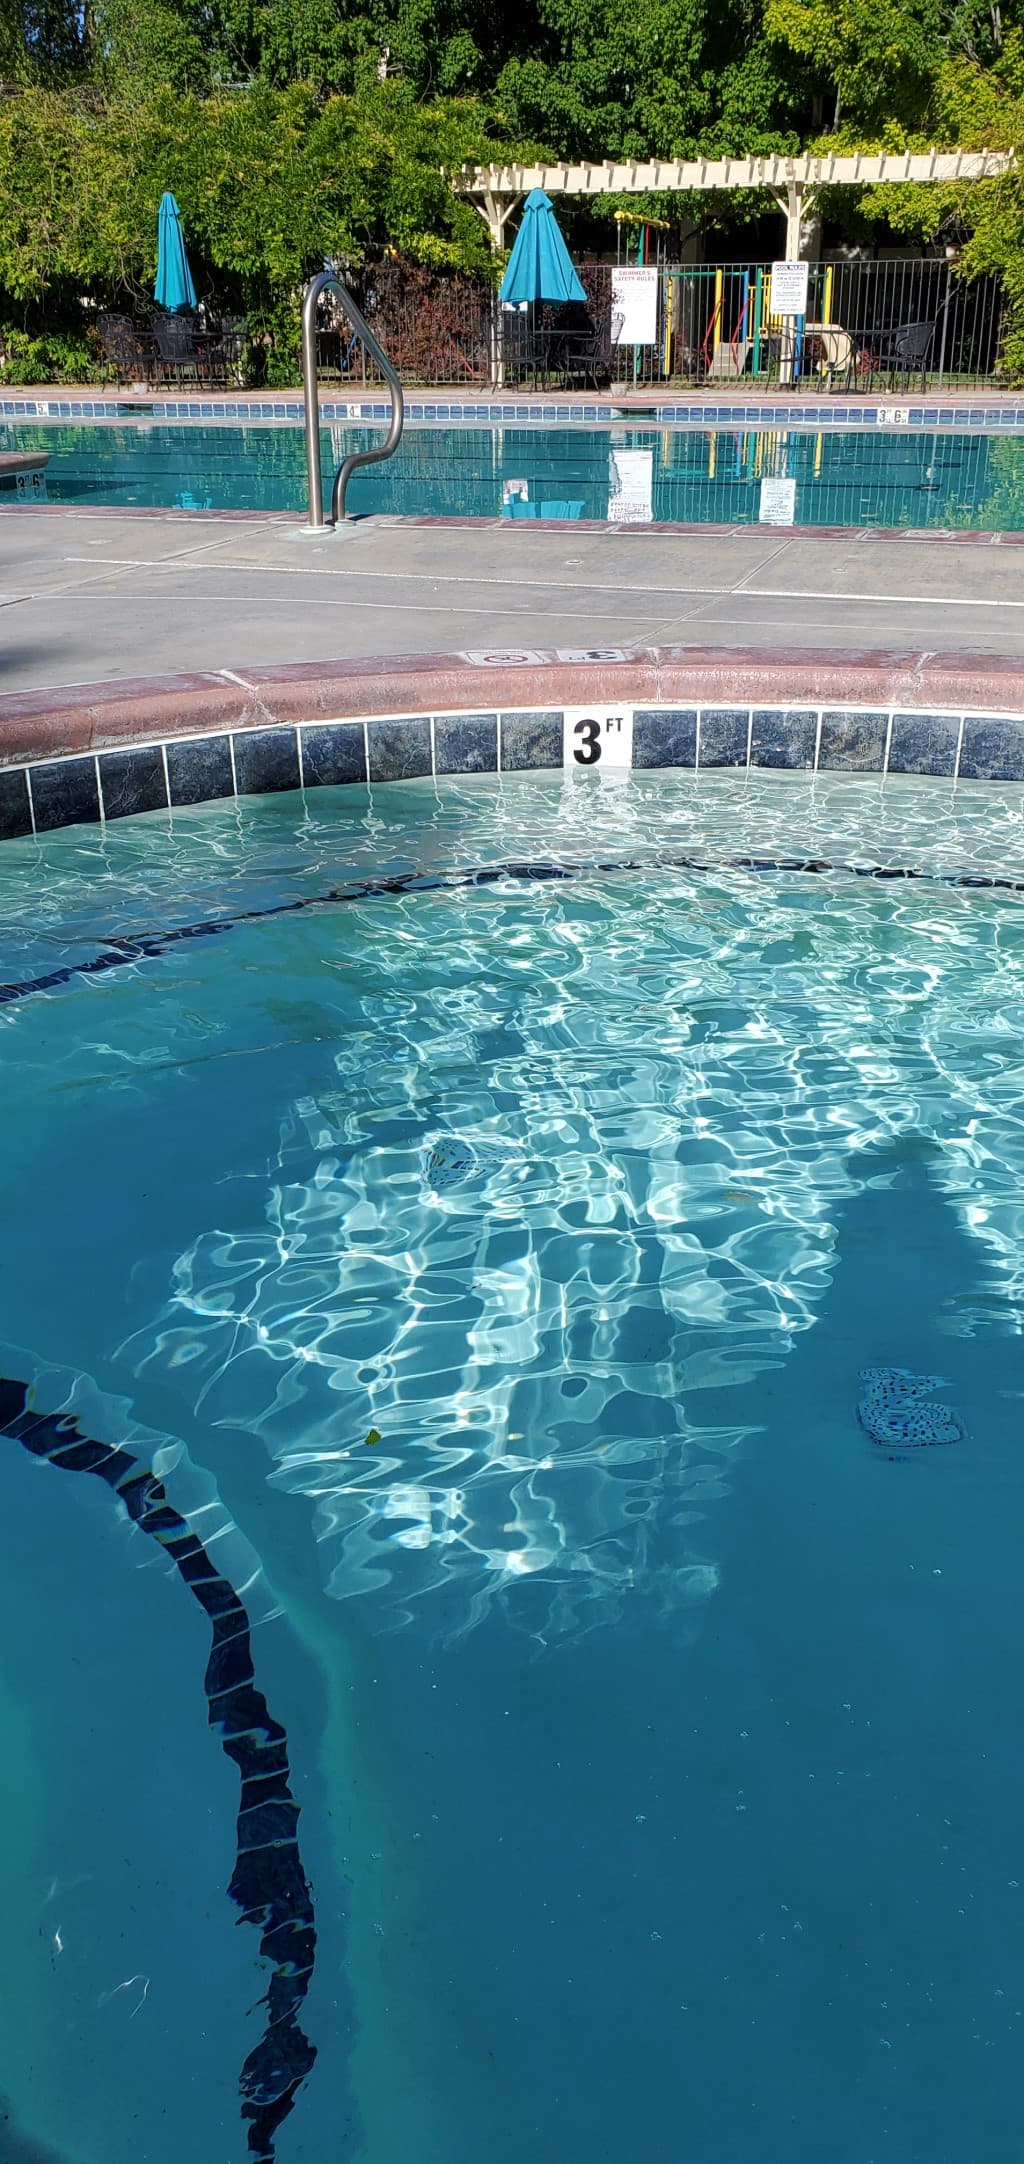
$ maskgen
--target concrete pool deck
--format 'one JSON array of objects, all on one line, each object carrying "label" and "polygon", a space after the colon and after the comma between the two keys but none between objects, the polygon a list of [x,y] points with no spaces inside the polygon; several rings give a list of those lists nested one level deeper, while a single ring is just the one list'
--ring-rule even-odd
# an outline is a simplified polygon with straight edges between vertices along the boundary
[{"label": "concrete pool deck", "polygon": [[0,513],[0,696],[197,671],[245,678],[255,668],[322,662],[500,649],[689,648],[819,654],[832,699],[838,695],[829,661],[838,652],[899,651],[971,662],[993,656],[1006,680],[1000,710],[1024,709],[1024,551],[1009,537],[838,532],[828,538],[762,526],[722,531],[544,527],[539,524],[425,525],[371,519],[315,536],[288,519],[120,513],[36,508]]}]

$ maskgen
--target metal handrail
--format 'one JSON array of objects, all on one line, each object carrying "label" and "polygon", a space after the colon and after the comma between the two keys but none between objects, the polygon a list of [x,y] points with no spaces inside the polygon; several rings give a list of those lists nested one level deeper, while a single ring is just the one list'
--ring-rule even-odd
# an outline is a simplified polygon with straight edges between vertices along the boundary
[{"label": "metal handrail", "polygon": [[302,367],[305,409],[306,452],[310,528],[323,528],[326,523],[323,504],[316,346],[316,313],[322,294],[332,290],[339,298],[353,328],[379,368],[390,388],[392,409],[388,433],[382,444],[348,454],[335,473],[332,490],[331,525],[346,519],[345,500],[349,477],[357,467],[382,460],[394,454],[401,440],[404,423],[404,398],[399,378],[345,285],[335,273],[327,271],[317,274],[305,287],[302,314]]}]

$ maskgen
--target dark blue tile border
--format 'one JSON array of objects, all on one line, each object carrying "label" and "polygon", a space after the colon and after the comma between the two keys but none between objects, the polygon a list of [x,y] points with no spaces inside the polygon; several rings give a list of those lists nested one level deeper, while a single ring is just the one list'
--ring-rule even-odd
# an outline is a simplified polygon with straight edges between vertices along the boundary
[{"label": "dark blue tile border", "polygon": [[37,832],[51,831],[71,824],[94,823],[100,819],[100,809],[95,757],[83,756],[43,763],[31,768],[31,784],[35,827]]},{"label": "dark blue tile border", "polygon": [[435,772],[439,775],[478,772],[496,772],[498,764],[498,733],[497,714],[438,715],[434,721]]},{"label": "dark blue tile border", "polygon": [[158,745],[103,752],[98,759],[104,818],[109,820],[168,807],[168,792],[163,749]]},{"label": "dark blue tile border", "polygon": [[959,766],[959,775],[966,779],[993,780],[1024,780],[1024,721],[1015,719],[979,717],[966,717]]},{"label": "dark blue tile border", "polygon": [[637,709],[634,714],[633,747],[633,767],[639,769],[670,767],[696,768],[697,709]]},{"label": "dark blue tile border", "polygon": [[365,733],[361,721],[304,725],[300,730],[302,777],[304,786],[348,784],[367,781],[367,767]]},{"label": "dark blue tile border", "polygon": [[[230,797],[312,787],[478,773],[546,771],[562,769],[564,716],[558,709],[388,717],[286,724],[131,746],[0,770],[0,841],[168,807],[172,810]],[[633,768],[741,771],[749,771],[829,772],[931,776],[942,779],[1024,781],[1024,716],[860,710],[771,707],[665,707],[633,708]]]},{"label": "dark blue tile border", "polygon": [[818,712],[774,709],[754,709],[752,717],[751,748],[751,765],[758,768],[813,771],[816,757],[818,726]]},{"label": "dark blue tile border", "polygon": [[557,768],[563,765],[563,717],[561,709],[530,712],[502,712],[500,719],[500,758],[502,771],[522,771]]},{"label": "dark blue tile border", "polygon": [[18,838],[32,833],[32,817],[27,770],[16,769],[0,770],[0,840]]},{"label": "dark blue tile border", "polygon": [[300,779],[297,735],[293,727],[277,725],[273,727],[236,733],[233,741],[236,785],[238,795],[286,791],[298,788]]},{"label": "dark blue tile border", "polygon": [[702,708],[700,714],[698,759],[700,768],[747,768],[750,731],[750,711],[746,708]]},{"label": "dark blue tile border", "polygon": [[230,739],[227,735],[216,734],[200,738],[168,742],[166,748],[171,806],[184,807],[231,796],[235,793]]},{"label": "dark blue tile border", "polygon": [[367,724],[369,778],[372,783],[426,777],[432,773],[430,718],[420,716],[394,719],[371,719]]},{"label": "dark blue tile border", "polygon": [[888,728],[888,714],[880,710],[867,710],[859,712],[828,711],[822,712],[819,758],[819,770],[871,772],[883,772]]},{"label": "dark blue tile border", "polygon": [[956,773],[961,724],[958,716],[898,713],[893,718],[887,771],[891,773],[951,777]]}]

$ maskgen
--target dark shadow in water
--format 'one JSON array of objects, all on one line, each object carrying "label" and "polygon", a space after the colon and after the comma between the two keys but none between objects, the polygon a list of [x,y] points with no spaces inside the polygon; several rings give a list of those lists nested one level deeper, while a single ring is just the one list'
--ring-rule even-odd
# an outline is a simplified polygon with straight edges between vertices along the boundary
[{"label": "dark shadow in water", "polygon": [[0,2091],[0,2164],[71,2164],[71,2159],[59,2153],[48,2145],[40,2142],[20,2129],[15,2118],[11,2100]]}]

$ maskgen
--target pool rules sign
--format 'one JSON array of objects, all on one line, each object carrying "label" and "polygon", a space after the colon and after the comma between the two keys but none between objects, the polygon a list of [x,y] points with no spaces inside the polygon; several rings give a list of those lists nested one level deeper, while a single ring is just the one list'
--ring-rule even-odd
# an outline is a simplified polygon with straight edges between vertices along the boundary
[{"label": "pool rules sign", "polygon": [[564,709],[563,762],[565,770],[584,772],[609,768],[630,769],[632,761],[633,709],[592,706]]}]

